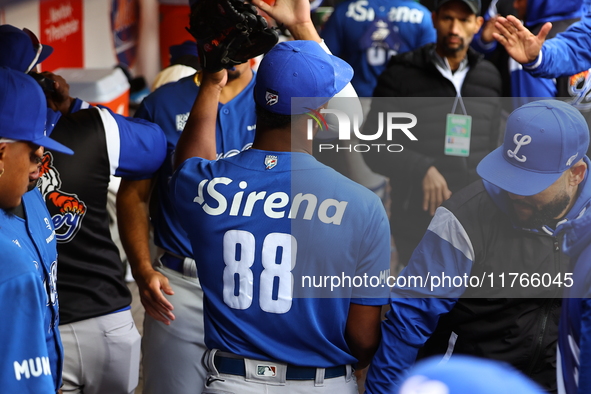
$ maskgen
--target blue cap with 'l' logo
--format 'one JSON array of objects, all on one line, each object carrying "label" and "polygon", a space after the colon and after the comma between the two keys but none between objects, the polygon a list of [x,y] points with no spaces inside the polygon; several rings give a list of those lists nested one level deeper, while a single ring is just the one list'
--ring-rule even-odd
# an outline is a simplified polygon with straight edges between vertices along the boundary
[{"label": "blue cap with 'l' logo", "polygon": [[566,103],[558,100],[542,100],[526,104],[512,112],[508,119],[503,145],[486,156],[477,167],[477,172],[482,178],[504,190],[517,195],[528,196],[536,194],[544,190],[554,183],[565,171],[585,157],[589,144],[589,130],[585,119],[578,110]]}]

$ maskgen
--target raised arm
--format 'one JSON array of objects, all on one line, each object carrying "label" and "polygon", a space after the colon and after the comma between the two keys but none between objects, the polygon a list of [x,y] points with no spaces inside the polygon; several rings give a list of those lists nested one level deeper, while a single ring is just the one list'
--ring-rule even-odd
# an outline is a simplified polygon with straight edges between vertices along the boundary
[{"label": "raised arm", "polygon": [[227,81],[227,72],[225,69],[214,73],[203,70],[201,85],[197,96],[184,129],[177,144],[174,156],[174,163],[173,167],[175,170],[186,160],[193,157],[200,157],[209,160],[215,160],[216,156],[216,124],[219,100],[221,92]]},{"label": "raised arm", "polygon": [[295,40],[309,40],[318,42],[322,41],[310,17],[310,4],[309,0],[276,0],[274,4],[270,5],[262,0],[252,0],[253,4],[265,12],[274,19],[279,24],[283,24],[290,32]]}]

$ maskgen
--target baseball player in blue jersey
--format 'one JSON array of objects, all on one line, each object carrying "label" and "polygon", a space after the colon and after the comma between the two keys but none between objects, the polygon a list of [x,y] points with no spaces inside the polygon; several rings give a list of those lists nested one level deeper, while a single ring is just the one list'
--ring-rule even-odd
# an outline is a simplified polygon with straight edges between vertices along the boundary
[{"label": "baseball player in blue jersey", "polygon": [[429,10],[424,6],[414,1],[404,0],[347,0],[337,5],[334,11],[322,30],[321,35],[334,55],[338,56],[352,65],[355,72],[351,82],[360,97],[372,97],[379,75],[384,71],[391,56],[409,51],[430,43],[435,42],[436,36]]},{"label": "baseball player in blue jersey", "polygon": [[54,381],[55,390],[59,389],[62,383],[62,370],[64,358],[61,337],[58,329],[59,319],[59,305],[56,286],[57,276],[57,252],[54,226],[51,221],[51,217],[45,206],[42,196],[38,189],[33,186],[32,190],[23,195],[22,204],[9,214],[0,214],[0,232],[20,245],[27,255],[30,265],[35,267],[46,291],[46,308],[44,321],[48,354],[48,359]]},{"label": "baseball player in blue jersey", "polygon": [[[1,332],[0,353],[3,367],[0,371],[0,381],[4,392],[17,393],[52,393],[57,391],[61,382],[62,351],[57,324],[57,301],[55,289],[56,252],[53,228],[46,215],[47,210],[30,209],[40,197],[38,193],[30,192],[23,197],[29,186],[31,178],[35,181],[39,176],[38,164],[42,153],[41,145],[53,150],[71,154],[71,150],[45,136],[46,115],[45,98],[36,81],[20,72],[0,67],[0,164],[0,239],[3,267],[0,277],[0,292],[4,300],[2,312],[5,317]],[[27,222],[21,216],[17,209],[22,201],[27,217]]]},{"label": "baseball player in blue jersey", "polygon": [[[138,181],[123,181],[118,194],[118,214],[121,237],[135,277],[146,312],[142,342],[144,381],[144,394],[163,393],[190,394],[203,385],[206,373],[201,363],[202,356],[206,349],[203,337],[203,309],[202,292],[187,232],[180,226],[167,182],[172,174],[172,154],[200,88],[196,83],[196,75],[163,86],[147,97],[136,112],[136,116],[159,124],[166,133],[168,144],[168,156],[154,180]],[[216,117],[214,126],[216,131],[216,154],[217,158],[230,157],[252,146],[256,125],[255,105],[253,101],[254,75],[248,64],[244,63],[228,71],[228,80],[212,110]],[[290,1],[278,0],[271,13],[274,18],[281,21],[296,37],[320,40],[311,22],[308,1]],[[150,213],[154,227],[154,241],[159,250],[154,269],[149,251],[149,236],[148,202],[153,181],[156,185],[155,194],[158,206]]]},{"label": "baseball player in blue jersey", "polygon": [[[266,55],[258,70],[254,92],[257,109],[257,131],[252,148],[232,157],[215,161],[214,112],[217,96],[225,81],[224,72],[207,74],[175,153],[176,172],[169,183],[180,222],[188,233],[204,293],[206,358],[208,377],[203,393],[293,393],[326,392],[358,393],[352,366],[364,367],[377,347],[379,336],[380,310],[388,291],[387,286],[344,287],[333,293],[326,289],[314,292],[304,285],[306,277],[332,275],[354,278],[366,275],[379,278],[389,273],[389,237],[388,220],[380,200],[375,194],[316,161],[312,156],[312,142],[308,137],[308,111],[322,106],[348,83],[353,74],[351,67],[340,59],[329,55],[315,41],[293,41],[279,44]],[[308,97],[304,106],[291,107],[292,97]]]},{"label": "baseball player in blue jersey", "polygon": [[[40,175],[39,170],[31,175],[31,181],[28,192],[23,196],[21,204],[13,210],[13,214],[3,216],[1,231],[14,237],[28,253],[30,260],[37,269],[46,291],[47,307],[45,312],[46,340],[49,356],[49,362],[56,391],[62,385],[62,367],[64,358],[60,334],[58,329],[59,319],[59,305],[56,288],[57,249],[54,228],[51,218],[39,191],[35,187]],[[22,30],[10,25],[1,25],[0,30],[0,47],[5,49],[9,41],[21,44],[28,51],[21,56],[6,56],[0,61],[0,65],[10,68],[13,64],[18,63],[22,64],[22,70],[35,69],[36,65],[52,53],[53,49],[49,46],[38,45],[36,49],[32,43],[37,40],[36,36],[26,29]],[[46,123],[46,131],[51,133],[52,125]]]},{"label": "baseball player in blue jersey", "polygon": [[[147,207],[152,181],[122,181],[118,195],[118,216],[121,237],[142,297],[142,302],[146,311],[142,341],[144,381],[144,393],[173,393],[184,394],[193,393],[196,387],[201,387],[206,372],[201,365],[201,358],[204,351],[201,290],[195,266],[186,233],[178,223],[167,185],[172,172],[171,156],[188,117],[199,88],[194,75],[160,87],[143,101],[135,116],[159,124],[165,132],[167,139],[167,157],[153,181],[156,185],[155,194],[158,206],[152,214],[154,229],[154,241],[160,250],[155,270],[152,266],[148,244],[148,222]],[[254,78],[248,63],[243,63],[230,72],[230,81],[225,89],[216,109],[219,114],[216,125],[219,157],[231,156],[251,146],[255,128],[255,115],[252,102]],[[160,285],[169,296],[174,291],[174,298],[158,300]],[[163,324],[175,319],[174,324]],[[174,315],[170,311],[174,302]]]}]

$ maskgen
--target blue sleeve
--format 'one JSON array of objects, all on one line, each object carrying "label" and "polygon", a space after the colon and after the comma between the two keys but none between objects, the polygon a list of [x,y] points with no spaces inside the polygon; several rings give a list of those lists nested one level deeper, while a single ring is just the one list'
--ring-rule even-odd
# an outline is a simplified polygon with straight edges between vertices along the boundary
[{"label": "blue sleeve", "polygon": [[534,62],[524,65],[524,68],[530,72],[533,76],[548,78],[557,78],[563,76],[570,76],[591,68],[591,0],[585,0],[583,7],[584,13],[582,19],[554,38],[549,40],[544,43],[540,56]]},{"label": "blue sleeve", "polygon": [[125,117],[114,113],[107,109],[101,108],[99,109],[105,130],[108,152],[112,175],[119,176],[127,179],[136,180],[150,178],[160,167],[166,157],[166,138],[163,131],[158,125],[142,119]]},{"label": "blue sleeve", "polygon": [[[1,312],[3,317],[2,330],[2,341],[0,341],[0,356],[2,360],[0,371],[0,384],[4,393],[27,393],[34,394],[55,392],[45,335],[44,320],[44,311],[46,299],[41,281],[35,272],[29,271],[8,278],[0,284],[0,296],[4,301],[1,307]],[[16,263],[11,260],[11,265]]]},{"label": "blue sleeve", "polygon": [[482,42],[482,31],[488,21],[498,13],[495,0],[490,5],[487,11],[483,16],[484,22],[481,27],[479,31],[474,36],[470,46],[474,49],[483,54],[487,55],[493,52],[497,47],[497,41],[493,39],[493,41],[489,43]]},{"label": "blue sleeve", "polygon": [[382,341],[371,363],[366,382],[366,392],[371,394],[386,393],[396,393],[405,373],[415,362],[418,351],[430,337],[436,328],[440,316],[450,312],[466,288],[456,287],[435,286],[434,277],[449,276],[462,276],[471,272],[474,256],[474,252],[468,236],[463,227],[451,212],[444,208],[439,207],[426,233],[410,259],[409,264],[400,274],[391,293],[391,309],[386,315],[387,319],[382,323]]},{"label": "blue sleeve", "polygon": [[582,394],[591,393],[591,374],[587,371],[591,371],[591,299],[587,298],[581,300],[582,304],[581,309],[582,316],[581,317],[581,327],[579,348],[580,350],[579,383],[577,393]]},{"label": "blue sleeve", "polygon": [[365,384],[366,394],[382,394],[389,393],[396,394],[406,372],[415,361],[418,351],[424,344],[435,329],[440,315],[447,313],[456,302],[450,299],[425,298],[419,299],[401,299],[391,298],[391,309],[386,315],[386,319],[382,323],[382,339],[379,347],[369,367]]},{"label": "blue sleeve", "polygon": [[483,42],[481,34],[482,30],[480,30],[473,38],[472,42],[470,44],[472,48],[481,53],[487,55],[491,53],[496,49],[498,44],[496,40],[491,41],[493,42],[487,43]]}]

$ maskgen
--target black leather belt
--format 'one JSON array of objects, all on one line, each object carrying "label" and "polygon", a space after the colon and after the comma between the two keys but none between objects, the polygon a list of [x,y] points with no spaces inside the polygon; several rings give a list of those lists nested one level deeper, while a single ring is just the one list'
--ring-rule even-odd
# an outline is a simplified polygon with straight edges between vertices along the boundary
[{"label": "black leather belt", "polygon": [[[215,355],[214,364],[219,373],[242,376],[245,376],[246,372],[243,358],[233,358]],[[286,380],[315,380],[317,368],[311,367],[306,367],[287,365],[286,374]],[[328,379],[346,376],[347,372],[346,366],[340,366],[325,368],[324,374],[324,378]],[[272,362],[261,361],[261,363],[272,364]]]},{"label": "black leather belt", "polygon": [[182,274],[184,274],[184,258],[178,257],[170,253],[166,252],[160,257],[160,260],[164,266],[168,268],[176,271]]}]

